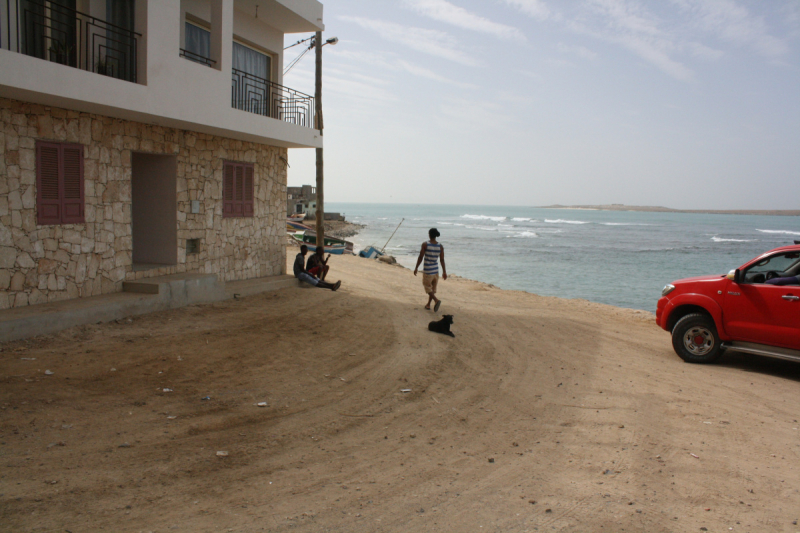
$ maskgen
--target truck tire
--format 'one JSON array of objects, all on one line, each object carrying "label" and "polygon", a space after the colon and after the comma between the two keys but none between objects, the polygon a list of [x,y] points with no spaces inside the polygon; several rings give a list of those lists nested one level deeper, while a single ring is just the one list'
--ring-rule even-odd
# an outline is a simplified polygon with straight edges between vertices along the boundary
[{"label": "truck tire", "polygon": [[672,342],[675,352],[685,361],[691,363],[707,364],[716,361],[722,354],[721,342],[712,318],[705,314],[699,313],[692,313],[681,318],[676,324],[672,332]]}]

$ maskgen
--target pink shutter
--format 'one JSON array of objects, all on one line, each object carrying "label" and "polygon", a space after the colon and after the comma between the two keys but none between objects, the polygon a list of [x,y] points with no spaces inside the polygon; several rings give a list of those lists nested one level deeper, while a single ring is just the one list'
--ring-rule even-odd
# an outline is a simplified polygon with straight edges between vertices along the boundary
[{"label": "pink shutter", "polygon": [[235,167],[232,163],[224,162],[223,169],[223,217],[230,217],[234,216],[234,179]]},{"label": "pink shutter", "polygon": [[63,145],[61,162],[63,187],[62,192],[62,223],[84,223],[84,187],[83,164],[83,145]]},{"label": "pink shutter", "polygon": [[59,174],[61,149],[58,143],[37,142],[37,222],[41,225],[49,225],[61,223],[62,206]]},{"label": "pink shutter", "polygon": [[243,211],[243,215],[247,217],[252,217],[254,214],[254,165],[248,165],[244,167],[244,192]]}]

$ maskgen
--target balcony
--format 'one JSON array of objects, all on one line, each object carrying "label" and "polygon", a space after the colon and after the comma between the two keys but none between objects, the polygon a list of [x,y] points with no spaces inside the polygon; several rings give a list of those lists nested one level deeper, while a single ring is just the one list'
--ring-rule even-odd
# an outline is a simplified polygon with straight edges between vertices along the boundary
[{"label": "balcony", "polygon": [[314,98],[308,95],[246,72],[232,68],[232,108],[242,110],[301,126],[313,128]]},{"label": "balcony", "polygon": [[[79,69],[135,83],[137,79],[137,45],[140,34],[120,25],[116,25],[66,6],[67,1],[39,0],[6,0],[4,13],[0,13],[0,48]],[[128,16],[127,24],[132,27],[133,19]]]}]

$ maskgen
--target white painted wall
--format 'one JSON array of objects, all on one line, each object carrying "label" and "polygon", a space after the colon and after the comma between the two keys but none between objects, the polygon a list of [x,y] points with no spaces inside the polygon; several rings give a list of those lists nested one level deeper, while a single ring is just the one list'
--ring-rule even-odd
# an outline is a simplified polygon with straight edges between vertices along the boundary
[{"label": "white painted wall", "polygon": [[[283,65],[283,33],[289,31],[313,32],[322,29],[322,5],[315,0],[170,0],[137,0],[137,32],[142,34],[138,47],[139,59],[138,83],[132,83],[42,60],[0,48],[0,96],[142,122],[191,130],[231,138],[289,148],[322,147],[322,139],[316,130],[231,108],[231,71],[233,38],[237,37],[273,54],[274,81],[281,84]],[[212,24],[212,58],[219,59],[214,69],[178,56],[182,43],[183,24],[186,11]],[[85,2],[85,9],[95,9],[95,1]],[[259,6],[259,20],[253,17],[256,2]],[[0,0],[2,9],[7,0]]]}]

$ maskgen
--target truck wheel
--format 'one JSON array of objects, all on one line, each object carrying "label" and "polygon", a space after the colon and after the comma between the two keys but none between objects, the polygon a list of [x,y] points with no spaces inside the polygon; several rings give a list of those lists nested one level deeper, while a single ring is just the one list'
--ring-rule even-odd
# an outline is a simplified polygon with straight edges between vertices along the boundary
[{"label": "truck wheel", "polygon": [[699,313],[694,313],[685,316],[678,321],[672,331],[672,341],[675,352],[685,361],[691,363],[711,363],[717,360],[722,354],[721,343],[713,319],[707,315]]}]

